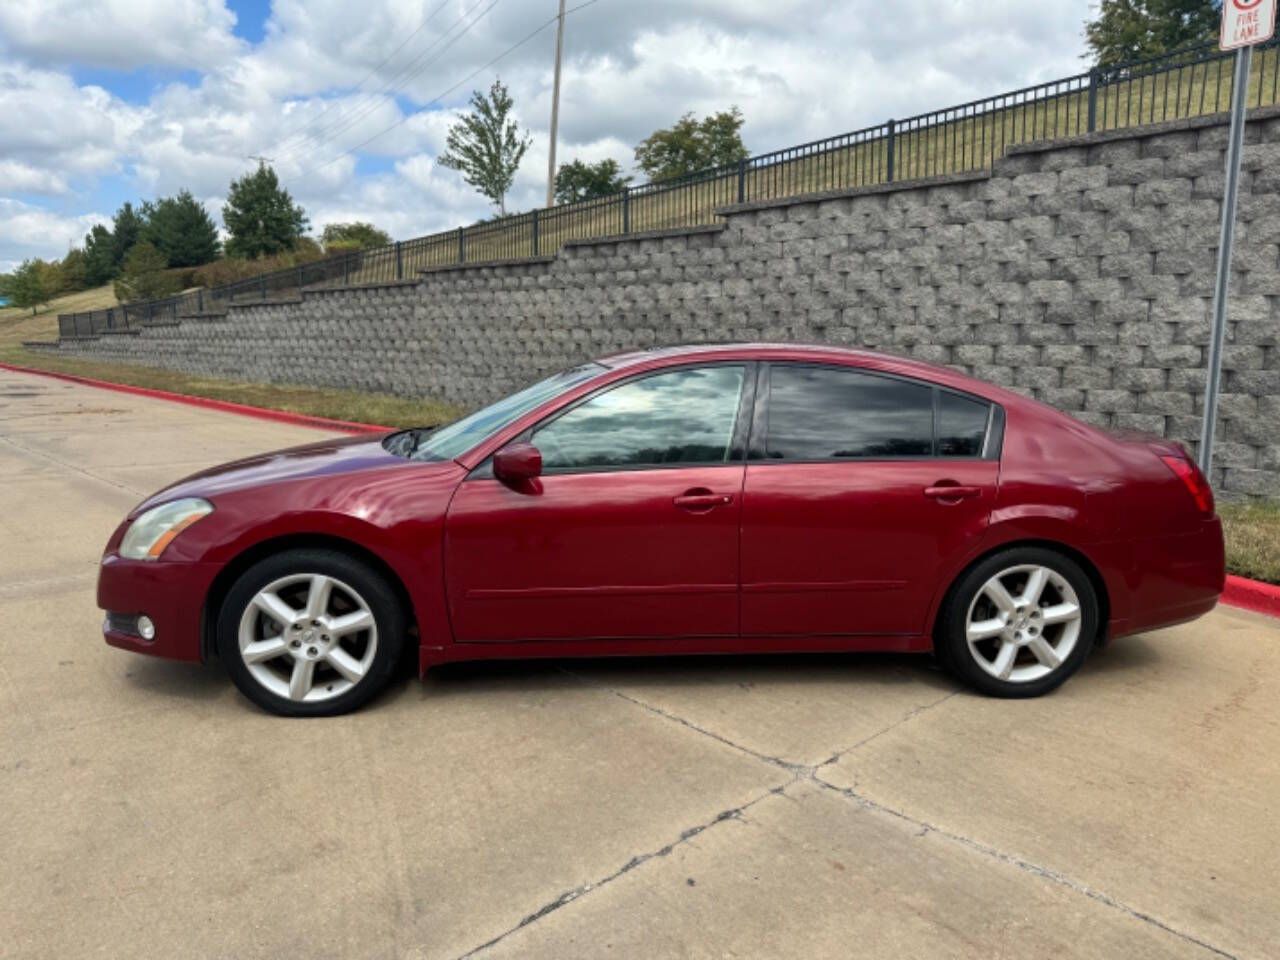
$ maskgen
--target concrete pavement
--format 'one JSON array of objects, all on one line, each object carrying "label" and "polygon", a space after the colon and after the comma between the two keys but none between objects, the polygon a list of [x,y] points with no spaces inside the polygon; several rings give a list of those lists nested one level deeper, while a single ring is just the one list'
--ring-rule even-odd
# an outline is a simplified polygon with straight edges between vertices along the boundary
[{"label": "concrete pavement", "polygon": [[0,702],[0,957],[875,957],[1268,957],[1279,940],[1280,624],[1226,607],[1197,623],[1114,643],[1054,696],[1026,702],[993,701],[965,693],[924,659],[884,656],[690,659],[459,665],[399,684],[365,712],[328,721],[290,722],[262,714],[236,693],[220,670],[158,661],[105,647],[92,591],[100,548],[124,512],[154,488],[216,461],[322,437],[322,433],[0,371]]}]

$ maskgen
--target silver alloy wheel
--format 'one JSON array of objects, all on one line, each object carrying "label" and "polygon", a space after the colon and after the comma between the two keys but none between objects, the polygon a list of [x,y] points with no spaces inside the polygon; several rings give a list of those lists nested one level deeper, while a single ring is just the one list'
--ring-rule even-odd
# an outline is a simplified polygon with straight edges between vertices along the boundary
[{"label": "silver alloy wheel", "polygon": [[1007,568],[990,578],[977,593],[969,607],[965,624],[967,645],[973,659],[985,672],[1002,681],[1024,683],[1041,679],[1058,669],[1069,657],[1079,641],[1082,622],[1082,609],[1076,593],[1066,578],[1051,568],[1034,564],[1025,564]]},{"label": "silver alloy wheel", "polygon": [[377,626],[369,604],[349,584],[323,574],[294,574],[271,582],[256,593],[241,615],[238,633],[239,653],[250,675],[267,690],[276,695],[293,701],[313,703],[333,699],[349,691],[368,675],[377,650]]}]

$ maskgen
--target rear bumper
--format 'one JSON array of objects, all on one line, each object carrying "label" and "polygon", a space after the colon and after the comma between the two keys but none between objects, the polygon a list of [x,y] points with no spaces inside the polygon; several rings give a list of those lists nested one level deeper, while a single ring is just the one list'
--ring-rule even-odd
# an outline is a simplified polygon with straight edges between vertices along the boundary
[{"label": "rear bumper", "polygon": [[1126,608],[1121,617],[1112,620],[1111,636],[1123,636],[1192,620],[1212,610],[1217,604],[1225,585],[1225,560],[1221,522],[1215,517],[1200,523],[1193,531],[1137,541],[1132,544],[1132,558],[1123,586],[1127,596]]},{"label": "rear bumper", "polygon": [[128,560],[109,553],[100,566],[97,595],[98,606],[106,612],[131,617],[145,614],[155,624],[155,637],[148,641],[133,633],[120,630],[107,623],[103,627],[104,640],[109,644],[124,649],[172,659],[201,661],[200,642],[204,600],[220,567],[216,564]]}]

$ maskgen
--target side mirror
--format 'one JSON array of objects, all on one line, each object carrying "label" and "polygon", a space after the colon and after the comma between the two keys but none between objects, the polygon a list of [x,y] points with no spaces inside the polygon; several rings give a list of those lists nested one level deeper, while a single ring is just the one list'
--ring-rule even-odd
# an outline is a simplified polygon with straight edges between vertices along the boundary
[{"label": "side mirror", "polygon": [[516,484],[531,480],[541,475],[542,469],[542,459],[540,451],[533,444],[518,442],[504,447],[495,453],[493,459],[493,471],[496,478],[506,483]]}]

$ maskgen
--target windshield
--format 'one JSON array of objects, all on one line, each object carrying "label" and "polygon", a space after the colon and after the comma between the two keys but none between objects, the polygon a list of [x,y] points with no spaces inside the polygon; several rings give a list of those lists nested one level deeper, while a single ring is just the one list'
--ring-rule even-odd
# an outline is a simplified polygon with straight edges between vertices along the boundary
[{"label": "windshield", "polygon": [[409,457],[418,460],[444,460],[453,459],[470,449],[501,428],[509,424],[546,401],[602,373],[607,368],[595,363],[590,363],[554,375],[450,424],[428,433],[418,432],[418,442]]}]

